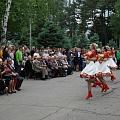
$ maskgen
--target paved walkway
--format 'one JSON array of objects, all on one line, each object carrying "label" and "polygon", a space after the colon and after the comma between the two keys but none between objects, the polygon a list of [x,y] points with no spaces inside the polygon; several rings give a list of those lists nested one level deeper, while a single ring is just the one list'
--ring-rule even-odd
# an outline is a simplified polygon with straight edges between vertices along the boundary
[{"label": "paved walkway", "polygon": [[109,79],[111,78],[106,78],[107,83],[110,88],[110,90],[105,93],[101,93],[101,88],[97,87],[92,89],[93,96],[94,97],[88,100],[85,99],[87,95],[87,84],[84,80],[79,77],[80,72],[74,72],[74,74],[66,77],[60,78],[51,79],[46,81],[36,80],[24,80],[22,87],[22,91],[17,91],[17,93],[16,94],[0,96],[0,120],[120,120],[120,70],[117,70],[113,71],[114,74],[117,79],[113,82]]}]

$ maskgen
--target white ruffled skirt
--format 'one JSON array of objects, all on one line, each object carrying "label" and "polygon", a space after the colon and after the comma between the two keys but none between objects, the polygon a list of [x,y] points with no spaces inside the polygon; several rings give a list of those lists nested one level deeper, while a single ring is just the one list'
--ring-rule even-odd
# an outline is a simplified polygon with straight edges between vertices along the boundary
[{"label": "white ruffled skirt", "polygon": [[99,75],[99,70],[98,69],[93,61],[89,61],[91,62],[88,64],[86,64],[86,66],[82,71],[80,75],[81,78],[92,79],[96,78],[97,76],[98,73]]},{"label": "white ruffled skirt", "polygon": [[99,75],[106,76],[111,76],[111,72],[109,68],[108,67],[107,61],[105,62],[106,61],[102,61],[102,63],[99,63],[98,61],[96,62],[95,63],[96,67],[98,68],[99,74]]},{"label": "white ruffled skirt", "polygon": [[107,66],[112,69],[116,69],[117,67],[117,66],[113,59],[111,58],[110,58],[105,62],[107,62]]}]

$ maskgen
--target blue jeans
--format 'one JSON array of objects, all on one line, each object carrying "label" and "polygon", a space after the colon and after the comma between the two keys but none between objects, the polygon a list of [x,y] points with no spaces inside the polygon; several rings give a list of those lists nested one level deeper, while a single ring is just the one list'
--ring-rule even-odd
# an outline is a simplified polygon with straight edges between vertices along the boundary
[{"label": "blue jeans", "polygon": [[85,62],[84,61],[86,60],[82,59],[82,71],[85,67]]},{"label": "blue jeans", "polygon": [[72,65],[71,60],[69,60],[68,63],[71,67]]}]

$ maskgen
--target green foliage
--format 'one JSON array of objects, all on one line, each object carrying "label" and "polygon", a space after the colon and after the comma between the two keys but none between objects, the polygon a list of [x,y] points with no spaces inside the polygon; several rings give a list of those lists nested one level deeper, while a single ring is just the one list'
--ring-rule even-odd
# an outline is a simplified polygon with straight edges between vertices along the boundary
[{"label": "green foliage", "polygon": [[[102,42],[103,45],[106,45],[108,41],[112,39],[113,38],[112,34],[117,39],[119,39],[120,35],[120,29],[119,31],[120,26],[119,22],[120,20],[119,15],[120,17],[120,0],[73,0],[73,3],[67,5],[68,0],[25,0],[23,1],[19,0],[17,1],[13,0],[11,6],[7,29],[9,34],[7,34],[7,40],[12,40],[19,41],[18,44],[25,44],[29,46],[29,39],[30,34],[29,29],[30,23],[30,19],[31,17],[32,35],[32,45],[38,46],[39,47],[43,44],[51,45],[52,47],[55,46],[63,47],[63,46],[67,47],[68,46],[73,47],[77,46],[81,48],[88,46],[91,42],[91,40],[87,40],[87,39],[84,33],[89,29],[90,29],[91,33],[89,37],[88,38],[95,33],[99,34],[99,39],[96,40],[101,41],[100,44],[99,42],[100,48],[101,46],[101,42]],[[2,0],[2,2],[0,1],[0,13],[0,20],[3,19],[5,12],[5,4],[7,0]],[[93,21],[94,25],[90,28],[88,28],[87,23],[89,21]],[[101,10],[100,15],[99,17],[95,16],[96,12],[97,14],[97,9]],[[45,24],[47,25],[47,21],[52,21],[55,23],[53,24],[49,24],[48,26],[44,26]],[[109,18],[111,10],[114,13],[116,13],[111,16],[111,21],[110,21],[110,16]],[[108,11],[107,16],[109,17],[105,18],[105,11]],[[16,34],[17,34],[17,38],[14,38]],[[65,37],[64,32],[65,30],[66,35]],[[115,7],[114,8],[115,1],[116,3]],[[78,20],[80,20],[78,25]],[[108,23],[107,25],[105,24]]]},{"label": "green foliage", "polygon": [[111,29],[115,38],[118,39],[120,38],[120,0],[118,0],[115,5],[114,7],[115,9],[115,14],[112,14],[111,17],[110,23]]},{"label": "green foliage", "polygon": [[17,47],[19,44],[19,40],[16,40],[12,39],[11,41],[13,44],[14,45]]},{"label": "green foliage", "polygon": [[82,48],[86,48],[88,44],[88,40],[85,33],[82,33],[80,37],[80,39],[77,44],[77,47]]},{"label": "green foliage", "polygon": [[113,39],[109,41],[107,45],[111,47],[114,47],[116,50],[117,46],[117,45]]},{"label": "green foliage", "polygon": [[61,28],[53,24],[55,23],[51,21],[47,21],[45,24],[43,29],[41,33],[40,32],[38,36],[38,40],[39,48],[41,46],[48,47],[48,46],[52,48],[55,47],[55,48],[60,47],[64,47],[67,41],[68,44],[67,39],[65,42],[65,37],[64,32],[60,29]]},{"label": "green foliage", "polygon": [[76,10],[78,6],[79,5],[75,2],[72,3],[74,4],[70,4],[67,6],[64,5],[64,11],[62,11],[60,12],[59,23],[58,23],[61,27],[62,28],[66,30],[66,32],[67,36],[71,39],[73,39],[73,37],[77,34],[78,30],[78,24],[76,19],[80,19],[79,15],[77,14]]},{"label": "green foliage", "polygon": [[90,46],[91,43],[95,43],[99,45],[97,46],[100,48],[102,48],[102,42],[99,41],[99,35],[98,34],[94,34],[94,35],[90,37],[90,41],[88,46]]},{"label": "green foliage", "polygon": [[72,48],[76,47],[77,45],[78,39],[79,39],[77,35],[75,35],[72,37],[71,44],[72,44]]},{"label": "green foliage", "polygon": [[0,2],[0,22],[3,18],[5,13],[6,5],[7,0],[3,0],[1,1]]},{"label": "green foliage", "polygon": [[67,38],[69,37],[64,37],[64,39],[65,43],[63,47],[66,48],[72,48],[71,39]]}]

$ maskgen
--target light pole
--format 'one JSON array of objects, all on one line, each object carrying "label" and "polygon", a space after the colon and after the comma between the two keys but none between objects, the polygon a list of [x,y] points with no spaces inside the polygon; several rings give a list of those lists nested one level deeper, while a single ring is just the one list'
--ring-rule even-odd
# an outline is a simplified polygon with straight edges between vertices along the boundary
[{"label": "light pole", "polygon": [[30,52],[31,50],[31,16],[30,18]]},{"label": "light pole", "polygon": [[[30,11],[30,52],[31,50],[31,10]],[[31,0],[30,1],[30,7],[31,5]],[[29,8],[31,9],[31,7]]]}]

